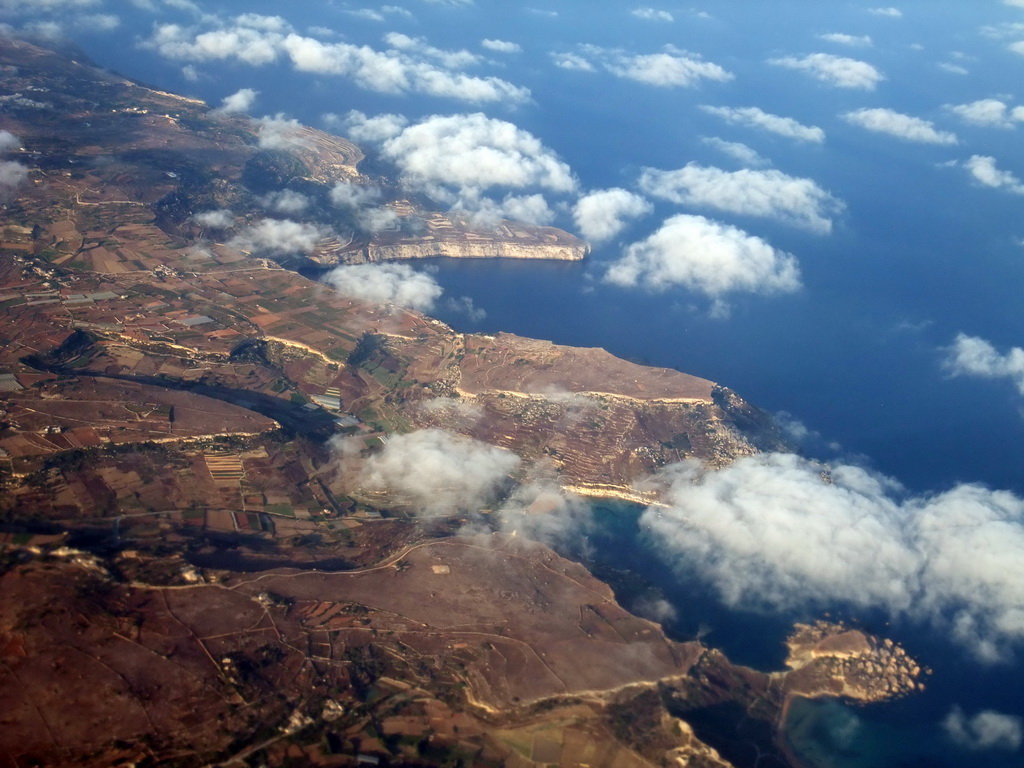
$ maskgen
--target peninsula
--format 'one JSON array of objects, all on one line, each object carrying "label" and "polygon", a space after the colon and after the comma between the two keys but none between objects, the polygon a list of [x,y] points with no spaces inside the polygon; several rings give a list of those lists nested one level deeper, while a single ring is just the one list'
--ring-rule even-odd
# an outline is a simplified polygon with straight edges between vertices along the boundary
[{"label": "peninsula", "polygon": [[[635,483],[686,457],[717,467],[750,453],[787,447],[772,419],[728,389],[696,376],[624,362],[601,349],[577,349],[508,334],[463,334],[418,312],[356,300],[299,274],[288,266],[435,255],[581,258],[586,247],[566,233],[505,222],[484,234],[458,213],[438,213],[387,192],[387,180],[362,174],[363,152],[349,141],[297,126],[270,150],[259,126],[8,37],[0,37],[0,89],[8,96],[0,123],[22,145],[10,155],[24,177],[4,201],[0,248],[0,663],[0,766],[261,765],[279,766],[588,765],[598,768],[747,765],[750,743],[783,765],[776,729],[787,695],[830,695],[873,700],[908,692],[915,674],[908,658],[878,638],[832,625],[798,629],[789,672],[769,674],[734,665],[719,650],[667,637],[659,624],[630,614],[586,567],[503,525],[502,514],[484,503],[443,505],[427,516],[411,495],[375,485],[368,470],[407,436],[440,434],[496,467],[492,498],[500,503],[527,486],[546,490],[522,505],[520,520],[547,520],[574,493],[645,500]],[[330,202],[338,184],[375,185],[397,224],[393,230],[362,231]],[[274,209],[286,191],[307,200],[307,219],[284,219]],[[260,232],[283,223],[298,238],[281,248]],[[468,458],[451,484],[471,475]],[[422,239],[406,219],[426,224]]]}]

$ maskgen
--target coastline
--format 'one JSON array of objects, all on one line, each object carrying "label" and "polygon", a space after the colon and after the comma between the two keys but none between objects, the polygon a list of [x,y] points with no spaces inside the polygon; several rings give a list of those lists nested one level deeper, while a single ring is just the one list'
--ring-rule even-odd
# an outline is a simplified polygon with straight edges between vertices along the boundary
[{"label": "coastline", "polygon": [[817,766],[802,761],[788,739],[788,730],[786,726],[789,717],[791,704],[796,698],[809,698],[795,694],[787,694],[784,699],[776,726],[775,744],[791,768],[817,768]]}]

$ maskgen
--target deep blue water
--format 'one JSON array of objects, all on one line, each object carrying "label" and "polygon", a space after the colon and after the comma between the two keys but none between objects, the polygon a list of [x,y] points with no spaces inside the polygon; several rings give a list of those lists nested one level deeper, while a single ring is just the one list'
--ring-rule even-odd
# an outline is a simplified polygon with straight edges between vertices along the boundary
[{"label": "deep blue water", "polygon": [[[531,104],[473,106],[427,97],[381,95],[359,89],[344,78],[296,74],[282,64],[254,68],[235,63],[198,65],[199,80],[185,79],[179,62],[165,61],[135,46],[156,20],[188,21],[186,17],[127,15],[117,36],[81,33],[76,38],[99,63],[163,88],[198,96],[213,103],[245,86],[261,91],[255,115],[283,112],[317,126],[325,112],[399,112],[414,120],[433,113],[485,111],[533,133],[570,165],[584,190],[634,185],[641,167],[675,169],[690,161],[732,169],[737,166],[701,141],[704,135],[745,142],[790,175],[812,178],[847,204],[830,235],[810,234],[772,221],[663,204],[582,264],[518,262],[435,262],[430,266],[449,297],[467,296],[488,315],[476,323],[441,303],[435,314],[460,330],[517,333],[567,344],[604,347],[621,357],[682,370],[720,382],[768,411],[788,411],[821,436],[806,450],[823,459],[857,457],[920,493],[941,491],[963,481],[1024,493],[1021,448],[1024,402],[1010,382],[949,377],[942,367],[943,349],[961,332],[986,338],[1003,351],[1024,341],[1021,196],[972,185],[963,169],[944,165],[977,154],[995,156],[1002,167],[1024,177],[1019,131],[964,126],[942,107],[997,95],[1014,105],[1024,59],[979,32],[980,25],[1024,20],[1024,12],[992,0],[905,1],[901,20],[872,17],[864,4],[791,0],[763,4],[726,0],[707,4],[710,20],[673,6],[676,23],[661,25],[628,17],[632,3],[567,0],[535,6],[559,13],[556,21],[526,10],[524,4],[491,0],[465,6],[409,2],[414,18],[375,23],[345,14],[358,3],[202,2],[208,11],[282,13],[299,29],[315,24],[334,28],[343,40],[377,46],[387,30],[425,36],[436,47],[478,50],[482,37],[521,42],[523,54],[494,60],[479,70],[532,89]],[[1022,765],[1019,752],[966,752],[952,745],[937,725],[956,703],[969,714],[985,708],[1024,715],[1019,692],[1024,685],[1020,666],[981,667],[929,628],[860,616],[866,627],[894,637],[936,671],[926,694],[894,704],[852,710],[835,703],[810,703],[799,709],[802,739],[820,752],[820,766]],[[804,289],[795,295],[731,297],[729,317],[710,317],[707,299],[680,288],[658,294],[606,285],[600,277],[626,244],[645,238],[670,214],[700,212],[740,227],[799,258]],[[728,610],[717,603],[707,585],[681,581],[636,540],[628,515],[609,525],[605,552],[657,585],[680,612],[672,629],[680,638],[707,631],[706,642],[724,648],[732,659],[764,668],[779,665],[786,626],[795,616],[765,617]],[[730,83],[705,83],[694,89],[659,89],[600,74],[569,72],[552,66],[548,53],[574,51],[580,42],[650,53],[669,43],[701,54],[736,74]],[[828,88],[798,73],[767,65],[768,58],[822,51],[869,60],[888,75],[874,92]],[[930,120],[960,136],[957,147],[914,144],[865,132],[838,119],[841,112],[862,107],[889,107]],[[759,107],[825,129],[825,145],[812,147],[725,123],[697,109],[700,104]],[[831,48],[815,37],[828,31],[871,36],[875,45],[861,49]],[[969,76],[940,71],[939,62],[963,64]],[[572,225],[563,209],[558,224]]]},{"label": "deep blue water", "polygon": [[[1008,768],[1024,765],[1019,754],[1002,751],[974,751],[953,744],[941,726],[954,704],[970,714],[986,709],[1009,713],[1021,713],[1020,675],[1014,667],[984,665],[970,660],[927,625],[905,621],[892,622],[880,614],[845,610],[838,605],[829,617],[898,642],[923,666],[934,671],[923,679],[927,690],[898,701],[854,707],[833,699],[801,700],[792,706],[786,730],[792,729],[790,742],[809,768],[955,768],[967,765],[989,768]],[[783,669],[786,650],[783,643],[795,621],[815,621],[823,616],[809,612],[766,614],[726,609],[703,584],[681,579],[653,554],[652,540],[639,521],[642,508],[630,504],[612,503],[594,505],[596,528],[586,539],[588,562],[597,574],[616,584],[618,598],[627,608],[643,615],[645,602],[661,597],[675,608],[676,615],[661,622],[675,640],[699,639],[709,646],[723,650],[732,661],[766,671]]]},{"label": "deep blue water", "polygon": [[[943,350],[959,332],[984,337],[1004,351],[1024,339],[1018,295],[1024,278],[1020,197],[970,185],[963,170],[940,165],[975,153],[995,155],[1011,171],[1020,147],[1017,132],[964,126],[943,113],[942,106],[1013,91],[1024,61],[978,34],[977,27],[1021,15],[996,6],[981,14],[974,2],[917,3],[899,23],[881,24],[853,6],[804,2],[775,3],[760,12],[746,3],[716,3],[709,21],[678,10],[675,25],[621,20],[629,4],[610,4],[603,15],[581,1],[559,3],[557,23],[510,3],[482,2],[470,7],[415,6],[415,18],[383,25],[346,16],[344,4],[318,3],[297,9],[268,1],[205,3],[227,15],[241,11],[285,14],[298,29],[315,24],[336,28],[343,39],[382,47],[380,36],[391,29],[426,37],[433,45],[478,51],[480,38],[495,37],[523,42],[524,53],[481,70],[531,88],[533,104],[483,108],[532,132],[570,164],[583,189],[633,185],[640,167],[678,168],[690,160],[730,168],[730,161],[700,141],[704,135],[746,142],[788,174],[812,178],[847,204],[829,236],[811,234],[766,220],[658,203],[656,212],[595,253],[586,265],[439,263],[437,277],[449,296],[469,296],[488,316],[475,325],[440,304],[435,314],[460,329],[515,332],[569,344],[605,347],[617,355],[680,369],[720,382],[769,411],[787,410],[810,428],[920,492],[937,491],[966,480],[1024,493],[1020,456],[1022,402],[1009,382],[949,377],[942,369]],[[680,288],[659,295],[601,284],[602,274],[624,245],[649,235],[664,218],[677,212],[698,212],[729,221],[799,258],[804,287],[799,294],[771,297],[735,296],[728,319],[711,318],[707,299]],[[180,65],[131,45],[111,46],[107,35],[79,39],[96,61],[166,88],[197,95],[213,103],[244,86],[261,91],[255,114],[282,112],[318,126],[325,112],[400,112],[410,117],[481,109],[451,100],[373,94],[342,78],[294,73],[282,64],[254,68],[236,63],[200,65],[198,81],[184,79]],[[706,83],[695,89],[661,89],[603,75],[562,71],[548,63],[548,51],[571,51],[580,41],[653,53],[666,43],[697,51],[736,75],[730,83]],[[826,48],[814,35],[831,30],[872,34],[875,47],[832,52],[869,59],[889,76],[876,92],[834,89],[764,63],[770,57]],[[868,133],[837,119],[838,112],[862,106],[895,106],[957,131],[961,147],[913,144]],[[826,129],[826,144],[808,146],[725,123],[696,109],[699,104],[756,105]],[[971,77],[943,74],[934,66],[953,50],[970,60]],[[122,38],[141,41],[157,16],[126,17]],[[565,212],[557,223],[572,227]]]}]

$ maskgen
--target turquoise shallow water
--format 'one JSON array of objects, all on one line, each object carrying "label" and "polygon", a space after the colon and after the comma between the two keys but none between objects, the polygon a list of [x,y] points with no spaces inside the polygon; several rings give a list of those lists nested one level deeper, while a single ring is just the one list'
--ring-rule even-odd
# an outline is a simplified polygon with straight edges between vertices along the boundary
[{"label": "turquoise shallow water", "polygon": [[[954,744],[941,724],[955,705],[971,715],[988,707],[1004,712],[1019,712],[1021,681],[1014,665],[984,666],[964,658],[963,652],[926,626],[904,623],[891,625],[883,616],[837,610],[832,615],[884,637],[892,637],[920,662],[934,670],[923,693],[892,702],[862,706],[834,700],[793,700],[785,727],[791,747],[801,758],[804,768],[957,768],[968,765],[984,768],[1020,768],[1024,762],[1015,750],[996,749],[977,752]],[[818,613],[763,614],[733,610],[721,604],[706,584],[679,576],[656,556],[652,536],[638,525],[642,508],[633,504],[594,504],[595,530],[570,553],[582,559],[600,576],[615,585],[618,599],[628,608],[643,614],[645,605],[662,598],[675,608],[675,616],[663,622],[667,632],[679,641],[699,637],[705,644],[723,650],[732,661],[766,671],[784,668],[785,650],[783,643],[794,622],[823,618]]]}]

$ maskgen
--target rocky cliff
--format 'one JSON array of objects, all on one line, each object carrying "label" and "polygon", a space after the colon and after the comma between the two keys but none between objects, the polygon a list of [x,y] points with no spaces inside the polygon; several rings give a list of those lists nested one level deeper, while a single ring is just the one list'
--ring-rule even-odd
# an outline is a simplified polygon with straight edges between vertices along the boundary
[{"label": "rocky cliff", "polygon": [[364,252],[365,259],[370,262],[437,257],[462,258],[504,258],[578,261],[584,258],[590,248],[583,242],[550,244],[509,242],[500,240],[471,242],[422,240],[418,242],[390,245],[370,245]]}]

